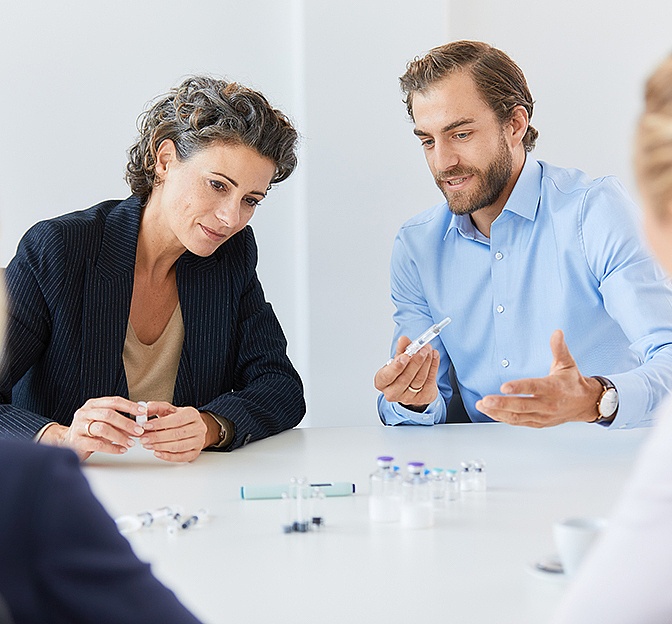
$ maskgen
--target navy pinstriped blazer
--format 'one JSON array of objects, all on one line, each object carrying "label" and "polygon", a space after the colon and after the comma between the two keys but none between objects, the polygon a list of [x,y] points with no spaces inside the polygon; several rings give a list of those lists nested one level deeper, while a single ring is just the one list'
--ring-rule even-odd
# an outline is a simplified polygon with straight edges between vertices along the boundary
[{"label": "navy pinstriped blazer", "polygon": [[16,624],[67,624],[89,622],[100,624],[145,624],[153,622],[164,624],[201,624],[181,603],[176,596],[153,576],[149,564],[139,561],[127,540],[118,532],[115,524],[94,496],[73,452],[28,442],[2,440],[0,444],[0,489],[3,503],[0,510],[0,591]]},{"label": "navy pinstriped blazer", "polygon": [[[136,196],[123,201],[106,201],[91,208],[38,223],[27,232],[6,271],[10,308],[7,344],[7,362],[0,379],[0,437],[31,437],[50,420],[69,426],[75,412],[89,398],[114,395],[129,396],[122,356],[130,309],[141,206]],[[251,228],[247,226],[205,259],[185,251],[176,264],[176,276],[185,332],[173,398],[175,406],[191,406],[224,416],[234,423],[235,435],[227,451],[298,425],[306,410],[300,378],[286,355],[286,339],[256,276],[257,248]]]}]

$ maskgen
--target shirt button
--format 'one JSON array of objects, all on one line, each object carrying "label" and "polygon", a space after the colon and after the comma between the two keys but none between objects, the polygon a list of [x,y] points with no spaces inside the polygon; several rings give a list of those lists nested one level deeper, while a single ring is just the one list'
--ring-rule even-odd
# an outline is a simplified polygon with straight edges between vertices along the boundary
[{"label": "shirt button", "polygon": [[503,258],[503,254],[499,251],[497,252],[496,252],[494,257],[495,257],[496,260],[501,260]]},{"label": "shirt button", "polygon": [[502,305],[498,305],[496,309],[497,312],[501,314],[504,310],[505,309]]},{"label": "shirt button", "polygon": [[503,359],[501,362],[502,367],[506,368],[507,367],[509,366],[509,361],[507,359]]}]

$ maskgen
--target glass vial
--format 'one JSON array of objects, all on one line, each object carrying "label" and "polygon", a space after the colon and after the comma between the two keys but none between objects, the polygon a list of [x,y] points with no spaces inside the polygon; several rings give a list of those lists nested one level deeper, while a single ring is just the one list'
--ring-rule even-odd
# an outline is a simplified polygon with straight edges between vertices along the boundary
[{"label": "glass vial", "polygon": [[461,462],[460,473],[459,478],[460,484],[460,488],[462,492],[469,492],[473,490],[473,486],[471,466],[471,462]]},{"label": "glass vial", "polygon": [[426,528],[432,526],[434,522],[434,512],[431,487],[429,480],[424,476],[424,462],[408,462],[407,467],[407,475],[402,485],[401,525],[406,528]]},{"label": "glass vial", "polygon": [[445,471],[446,485],[446,497],[447,501],[451,501],[459,499],[460,493],[460,486],[459,477],[457,471],[453,469],[449,469]]},{"label": "glass vial", "polygon": [[401,496],[401,477],[395,469],[392,464],[394,458],[389,456],[382,456],[377,458],[377,470],[370,475],[370,485],[369,508],[370,519],[374,522],[397,522],[400,518]]},{"label": "glass vial", "polygon": [[425,473],[430,482],[430,486],[433,502],[436,507],[440,507],[445,504],[446,496],[446,474],[443,468],[435,467],[430,470],[426,470]]},{"label": "glass vial", "polygon": [[475,491],[482,492],[486,491],[487,482],[486,481],[485,462],[482,460],[474,460],[471,462],[472,482],[472,490]]}]

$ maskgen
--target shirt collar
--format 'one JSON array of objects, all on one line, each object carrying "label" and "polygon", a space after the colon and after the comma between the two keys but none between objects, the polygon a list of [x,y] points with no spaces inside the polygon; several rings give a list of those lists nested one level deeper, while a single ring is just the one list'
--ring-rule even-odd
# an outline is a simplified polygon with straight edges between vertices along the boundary
[{"label": "shirt collar", "polygon": [[[525,162],[514,188],[505,205],[503,210],[512,212],[531,221],[535,220],[540,198],[542,170],[541,164],[537,161],[528,157]],[[453,214],[445,235],[444,240],[452,229],[456,229],[466,238],[478,240],[484,239],[483,235],[476,229],[469,215],[457,215]]]}]

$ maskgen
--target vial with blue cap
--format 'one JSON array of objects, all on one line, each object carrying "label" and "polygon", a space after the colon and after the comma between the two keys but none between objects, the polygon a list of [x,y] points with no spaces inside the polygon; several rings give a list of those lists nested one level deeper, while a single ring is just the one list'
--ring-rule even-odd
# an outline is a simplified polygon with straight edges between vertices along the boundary
[{"label": "vial with blue cap", "polygon": [[448,469],[445,471],[446,487],[446,501],[453,501],[459,499],[460,495],[460,483],[458,474],[455,469]]}]

